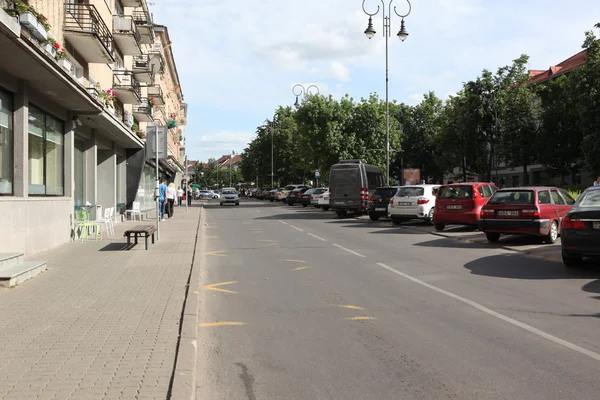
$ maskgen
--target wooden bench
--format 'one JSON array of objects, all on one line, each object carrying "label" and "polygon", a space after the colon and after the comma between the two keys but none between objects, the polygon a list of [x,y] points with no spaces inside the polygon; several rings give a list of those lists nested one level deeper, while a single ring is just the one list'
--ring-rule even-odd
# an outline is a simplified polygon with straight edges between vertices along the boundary
[{"label": "wooden bench", "polygon": [[131,246],[131,237],[133,234],[136,246],[138,243],[138,237],[145,237],[145,249],[148,250],[148,239],[151,235],[153,245],[155,243],[154,239],[154,235],[156,231],[156,227],[152,225],[139,225],[124,231],[124,237],[127,237],[127,249],[129,250]]}]

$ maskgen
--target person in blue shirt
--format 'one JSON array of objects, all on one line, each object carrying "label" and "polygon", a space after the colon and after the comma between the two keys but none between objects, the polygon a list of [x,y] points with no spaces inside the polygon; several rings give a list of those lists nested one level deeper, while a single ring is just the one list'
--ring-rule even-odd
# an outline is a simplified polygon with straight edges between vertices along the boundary
[{"label": "person in blue shirt", "polygon": [[159,220],[164,221],[165,221],[164,217],[166,198],[167,187],[164,182],[164,178],[161,178],[160,181],[159,190],[159,194],[158,198],[159,202]]}]

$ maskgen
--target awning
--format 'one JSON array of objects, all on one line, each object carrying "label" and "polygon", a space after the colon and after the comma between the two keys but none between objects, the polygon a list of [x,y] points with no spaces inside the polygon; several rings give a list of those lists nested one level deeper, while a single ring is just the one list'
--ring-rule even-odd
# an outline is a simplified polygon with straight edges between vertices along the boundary
[{"label": "awning", "polygon": [[0,30],[0,69],[17,78],[27,81],[29,86],[47,97],[66,110],[71,110],[78,114],[99,114],[102,109],[100,105],[94,101],[83,86],[78,83],[38,46],[29,42],[22,37],[10,37]]},{"label": "awning", "polygon": [[115,141],[116,143],[124,148],[142,148],[145,146],[145,142],[136,135],[115,115],[104,110],[99,115],[91,115],[84,117],[80,117],[85,125],[88,125],[100,131],[99,133],[110,138],[111,141]]}]

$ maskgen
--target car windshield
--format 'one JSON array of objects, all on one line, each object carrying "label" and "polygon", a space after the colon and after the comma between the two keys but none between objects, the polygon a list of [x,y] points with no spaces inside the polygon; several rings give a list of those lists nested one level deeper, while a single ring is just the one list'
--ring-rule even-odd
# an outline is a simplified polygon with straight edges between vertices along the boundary
[{"label": "car windshield", "polygon": [[304,194],[311,194],[315,193],[315,189],[309,189],[305,191]]},{"label": "car windshield", "polygon": [[447,186],[442,188],[439,197],[443,199],[471,199],[473,195],[473,189],[471,185],[462,185],[460,186]]},{"label": "car windshield", "polygon": [[295,189],[296,186],[292,185],[287,185],[289,186],[286,186],[284,190],[289,190],[287,191]]},{"label": "car windshield", "polygon": [[526,204],[533,204],[534,200],[534,191],[529,191],[516,190],[514,191],[500,191],[496,192],[488,202],[488,204],[509,204],[513,205]]},{"label": "car windshield", "polygon": [[424,194],[424,188],[422,187],[418,187],[404,186],[406,187],[401,187],[398,191],[397,196],[404,197],[410,197],[423,196]]},{"label": "car windshield", "polygon": [[236,191],[234,190],[224,190],[223,189],[222,194],[236,194]]},{"label": "car windshield", "polygon": [[584,192],[579,202],[578,206],[582,208],[589,208],[593,207],[596,208],[600,208],[600,190],[591,190],[593,191]]},{"label": "car windshield", "polygon": [[393,197],[396,193],[398,190],[398,188],[392,187],[388,187],[384,188],[377,188],[374,193],[375,196],[388,197]]},{"label": "car windshield", "polygon": [[327,191],[327,189],[316,189],[314,192],[314,194],[321,194]]}]

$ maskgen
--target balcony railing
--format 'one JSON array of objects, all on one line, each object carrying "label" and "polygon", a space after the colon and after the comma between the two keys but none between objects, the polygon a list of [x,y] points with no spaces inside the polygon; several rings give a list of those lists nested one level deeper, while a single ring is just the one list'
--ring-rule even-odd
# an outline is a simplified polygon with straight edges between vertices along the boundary
[{"label": "balcony railing", "polygon": [[142,54],[142,51],[140,47],[141,39],[141,34],[138,29],[131,16],[113,16],[113,34],[114,38],[124,55],[132,55],[137,56]]},{"label": "balcony railing", "polygon": [[162,89],[159,85],[153,85],[147,87],[147,95],[153,104],[158,105],[164,105],[165,101]]},{"label": "balcony railing", "polygon": [[141,25],[152,25],[152,19],[150,13],[143,11],[139,10],[141,11],[133,11],[132,16],[133,19],[136,24]]},{"label": "balcony railing", "polygon": [[125,104],[141,104],[141,88],[139,83],[134,76],[132,71],[122,70],[114,71],[114,77],[113,90],[117,96],[118,99]]},{"label": "balcony railing", "polygon": [[[65,3],[65,24],[64,28],[67,39],[72,42],[77,51],[83,55],[88,62],[115,62],[112,55],[113,49],[113,37],[111,32],[94,6],[90,4],[81,4]],[[90,42],[86,37],[91,37],[98,46],[98,49],[90,48]]]},{"label": "balcony railing", "polygon": [[154,120],[153,113],[153,107],[147,98],[142,98],[141,104],[133,106],[132,111],[133,114],[136,119],[141,122],[151,122]]},{"label": "balcony railing", "polygon": [[151,16],[148,12],[144,11],[134,11],[132,15],[133,20],[141,34],[141,43],[149,45],[153,43],[155,34],[153,28],[153,22]]}]

